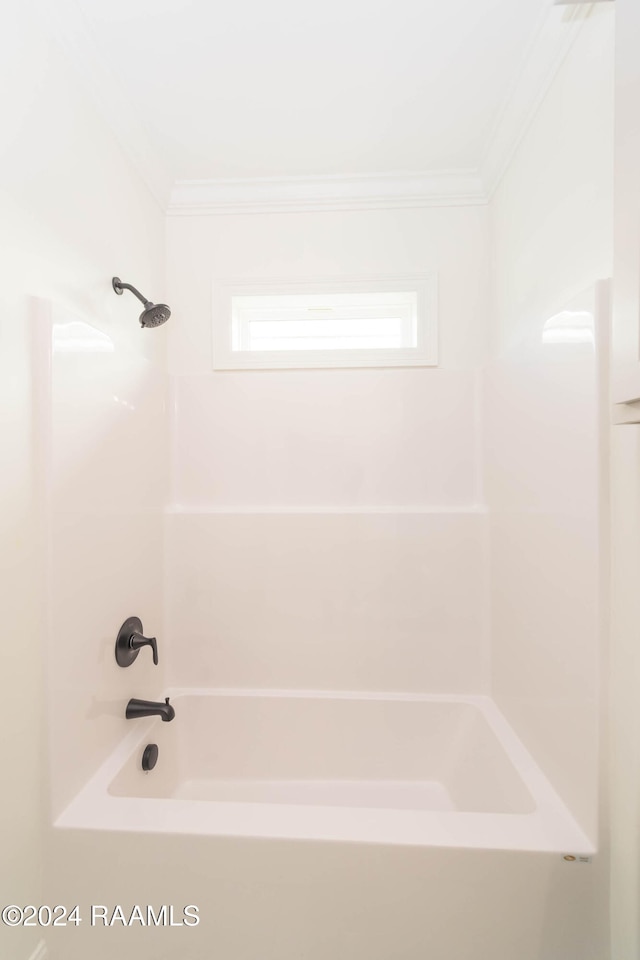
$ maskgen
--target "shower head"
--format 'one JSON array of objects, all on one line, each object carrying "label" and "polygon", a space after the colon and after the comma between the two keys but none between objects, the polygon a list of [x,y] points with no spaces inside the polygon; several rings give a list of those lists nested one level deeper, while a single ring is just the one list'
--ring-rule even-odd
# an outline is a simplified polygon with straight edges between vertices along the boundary
[{"label": "shower head", "polygon": [[149,302],[140,315],[140,323],[142,327],[156,327],[162,325],[170,318],[171,312],[170,308],[165,304],[155,304]]},{"label": "shower head", "polygon": [[122,295],[124,289],[131,291],[140,301],[145,306],[139,318],[141,326],[150,328],[159,326],[163,324],[170,318],[171,312],[170,308],[165,304],[155,304],[148,300],[134,287],[128,283],[124,283],[117,277],[112,277],[112,284],[113,288],[117,295]]}]

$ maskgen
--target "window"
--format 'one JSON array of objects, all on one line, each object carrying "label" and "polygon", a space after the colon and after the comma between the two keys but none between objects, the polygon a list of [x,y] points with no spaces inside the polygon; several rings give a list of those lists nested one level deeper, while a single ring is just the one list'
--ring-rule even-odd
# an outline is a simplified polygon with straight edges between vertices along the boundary
[{"label": "window", "polygon": [[214,369],[252,369],[342,367],[429,366],[437,364],[436,284],[433,277],[340,281],[214,283],[213,321]]}]

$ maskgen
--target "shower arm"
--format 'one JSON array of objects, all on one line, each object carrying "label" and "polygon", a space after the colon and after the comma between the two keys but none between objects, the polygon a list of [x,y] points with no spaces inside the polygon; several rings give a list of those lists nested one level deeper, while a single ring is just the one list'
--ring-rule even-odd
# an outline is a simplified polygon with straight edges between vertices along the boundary
[{"label": "shower arm", "polygon": [[137,289],[130,284],[120,281],[118,277],[114,277],[112,283],[113,288],[117,295],[121,295],[125,289],[129,290],[131,292],[146,306],[150,304],[150,301],[145,298]]}]

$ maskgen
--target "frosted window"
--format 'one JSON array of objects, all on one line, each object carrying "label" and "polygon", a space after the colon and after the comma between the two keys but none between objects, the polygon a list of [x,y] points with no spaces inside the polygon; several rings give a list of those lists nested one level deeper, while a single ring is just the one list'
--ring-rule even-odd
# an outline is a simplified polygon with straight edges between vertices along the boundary
[{"label": "frosted window", "polygon": [[[218,369],[241,369],[286,367],[432,365],[436,363],[435,288],[422,280],[412,289],[360,289],[319,292],[311,287],[309,292],[248,293],[225,290],[214,299],[214,367]],[[215,316],[215,303],[220,304],[219,316]]]}]

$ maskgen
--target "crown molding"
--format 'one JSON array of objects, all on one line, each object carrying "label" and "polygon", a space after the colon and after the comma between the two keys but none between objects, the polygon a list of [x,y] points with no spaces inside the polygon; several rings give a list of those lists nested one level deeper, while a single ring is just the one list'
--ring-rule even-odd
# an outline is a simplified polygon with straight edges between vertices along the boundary
[{"label": "crown molding", "polygon": [[487,204],[499,184],[552,82],[595,4],[589,1],[567,6],[547,6],[526,54],[521,71],[501,111],[491,136],[488,149],[479,170],[424,171],[419,173],[285,178],[186,180],[174,182],[167,211],[169,216],[183,216],[379,209]]},{"label": "crown molding", "polygon": [[482,181],[476,170],[456,170],[418,173],[281,178],[230,179],[178,181],[174,184],[167,214],[175,216],[251,213],[269,213],[396,208],[481,204],[487,200]]},{"label": "crown molding", "polygon": [[413,208],[486,204],[499,184],[557,72],[595,4],[589,0],[574,0],[568,5],[549,2],[523,61],[522,70],[501,110],[479,169],[323,176],[181,180],[174,181],[138,117],[125,90],[93,40],[78,0],[33,0],[36,9],[72,63],[131,162],[162,209],[168,216],[184,216]]},{"label": "crown molding", "polygon": [[522,69],[501,111],[489,141],[489,145],[480,169],[480,174],[489,200],[495,191],[510,164],[540,105],[594,5],[591,1],[581,1],[571,6],[551,6],[546,10],[524,58]]}]

